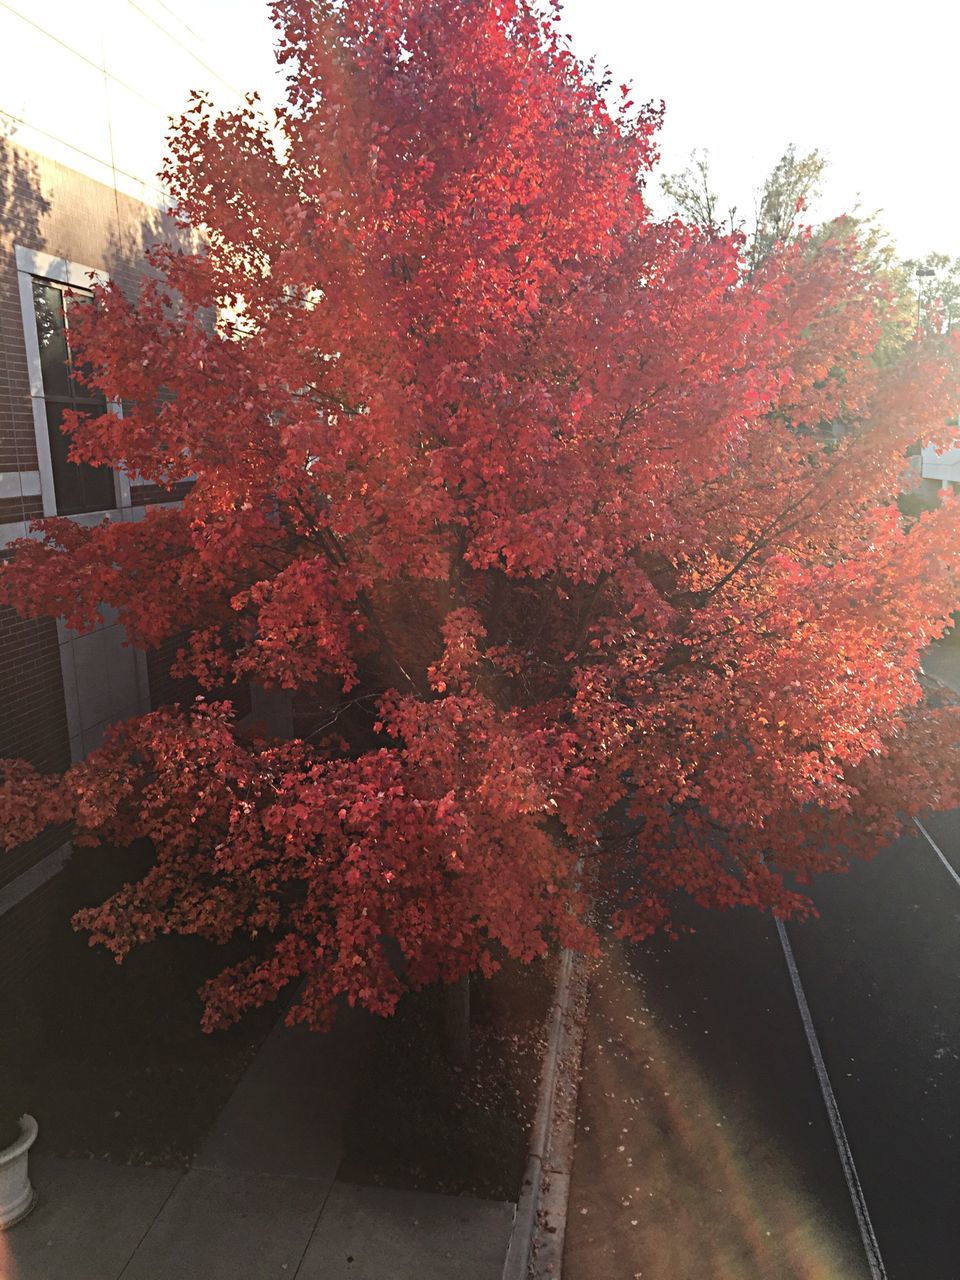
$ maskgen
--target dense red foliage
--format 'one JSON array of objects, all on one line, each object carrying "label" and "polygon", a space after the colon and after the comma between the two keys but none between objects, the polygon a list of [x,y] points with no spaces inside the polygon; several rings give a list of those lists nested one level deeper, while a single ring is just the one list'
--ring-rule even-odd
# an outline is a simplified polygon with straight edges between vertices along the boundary
[{"label": "dense red foliage", "polygon": [[122,728],[60,783],[7,764],[1,828],[12,843],[52,820],[72,816],[80,839],[152,838],[158,854],[150,875],[79,920],[118,955],[161,932],[259,936],[260,958],[210,983],[206,1021],[216,1026],[305,976],[294,1016],[322,1025],[339,994],[387,1013],[404,987],[491,969],[504,953],[529,959],[554,939],[588,947],[584,899],[602,880],[618,889],[622,927],[637,936],[667,923],[678,892],[710,905],[751,904],[786,914],[801,902],[780,877],[831,867],[897,833],[900,814],[957,801],[958,716],[919,706],[918,653],[946,624],[959,595],[960,507],[950,502],[905,533],[894,503],[908,443],[938,436],[960,389],[947,339],[918,340],[900,365],[881,368],[871,357],[888,300],[842,240],[817,237],[778,250],[748,273],[740,239],[650,218],[644,199],[659,113],[611,101],[569,51],[555,19],[538,18],[524,0],[287,0],[276,7],[291,76],[289,103],[272,130],[251,110],[221,118],[199,100],[177,125],[167,177],[183,219],[206,235],[204,255],[154,254],[161,276],[134,305],[106,289],[85,335],[97,382],[129,410],[76,428],[76,456],[121,465],[158,484],[197,477],[183,506],[91,529],[47,519],[0,578],[0,595],[26,614],[55,613],[82,627],[109,601],[138,645],[189,632],[181,663],[213,691],[230,675],[297,691],[303,737],[279,743],[238,728],[226,703],[155,713]]}]

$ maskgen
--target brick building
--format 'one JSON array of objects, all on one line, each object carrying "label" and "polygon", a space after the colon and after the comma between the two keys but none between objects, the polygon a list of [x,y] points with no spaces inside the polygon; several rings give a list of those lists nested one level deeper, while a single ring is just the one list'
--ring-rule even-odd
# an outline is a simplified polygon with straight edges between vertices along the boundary
[{"label": "brick building", "polygon": [[[176,236],[158,180],[168,117],[184,109],[190,88],[201,87],[226,107],[240,101],[242,85],[277,95],[265,1],[235,0],[229,7],[230,29],[217,31],[216,20],[227,15],[223,0],[193,0],[187,11],[178,0],[101,0],[81,5],[55,0],[39,9],[28,0],[14,0],[0,8],[0,46],[6,52],[0,86],[0,554],[41,515],[65,515],[82,522],[140,519],[150,505],[177,497],[124,474],[70,463],[58,424],[65,408],[102,412],[103,406],[85,398],[71,379],[70,291],[90,286],[91,272],[135,293],[145,267],[144,253],[152,243]],[[23,757],[44,770],[60,770],[97,746],[109,724],[168,702],[178,693],[168,674],[175,647],[146,655],[126,645],[124,631],[109,614],[93,632],[77,635],[55,619],[23,622],[11,610],[0,610],[0,756]],[[70,851],[63,831],[51,830],[30,844],[0,852],[0,966],[30,964],[42,937],[42,902]]]}]

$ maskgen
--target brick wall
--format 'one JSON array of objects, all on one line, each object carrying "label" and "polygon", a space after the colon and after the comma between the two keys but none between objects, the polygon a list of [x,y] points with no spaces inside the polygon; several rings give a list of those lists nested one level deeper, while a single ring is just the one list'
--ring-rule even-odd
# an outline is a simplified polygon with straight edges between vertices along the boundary
[{"label": "brick wall", "polygon": [[0,524],[25,522],[41,518],[43,514],[42,499],[38,496],[21,496],[7,498],[0,498]]},{"label": "brick wall", "polygon": [[[14,246],[40,251],[107,273],[129,295],[135,295],[145,272],[145,253],[154,243],[175,241],[189,247],[184,234],[168,216],[44,157],[25,150],[8,139],[0,139],[0,473],[37,470],[37,458],[24,347]],[[169,500],[169,495],[148,495],[146,501]],[[0,509],[0,524],[15,517]]]},{"label": "brick wall", "polygon": [[[7,477],[7,489],[0,497],[0,551],[17,526],[43,515],[41,498],[10,492],[10,476],[29,474],[28,491],[37,492],[38,460],[19,294],[15,245],[108,273],[130,296],[136,293],[145,270],[145,252],[154,242],[183,239],[166,216],[109,187],[91,180],[46,157],[29,152],[9,139],[0,139],[0,475]],[[61,771],[70,764],[70,753],[57,632],[52,620],[22,621],[9,609],[0,611],[0,756],[25,758],[42,770]],[[5,915],[0,933],[0,969],[30,961],[24,951],[29,938],[34,951],[42,945],[44,929],[40,921],[48,895],[41,889]],[[64,843],[66,832],[52,829],[37,839],[12,850],[0,851],[0,889]],[[137,492],[137,505],[171,500],[171,494],[153,487]],[[159,662],[152,662],[159,680]]]},{"label": "brick wall", "polygon": [[[31,157],[8,141],[0,139],[0,473],[37,470],[37,457],[25,354],[14,245],[20,243],[40,248],[40,224],[47,206],[40,189],[37,164]],[[7,519],[23,519],[10,514]]]},{"label": "brick wall", "polygon": [[170,668],[176,658],[177,652],[183,643],[183,635],[167,638],[158,648],[147,651],[147,666],[151,700],[151,705],[154,709],[175,703],[190,704],[200,691],[199,685],[193,679],[175,679],[170,673]]},{"label": "brick wall", "polygon": [[[70,759],[56,626],[51,620],[22,620],[10,608],[0,608],[0,756],[24,758],[43,772],[60,772],[69,765]],[[51,829],[34,840],[15,849],[0,851],[0,887],[8,883],[62,843],[66,835],[59,829]]]},{"label": "brick wall", "polygon": [[170,673],[170,668],[184,642],[184,634],[167,639],[161,646],[147,653],[147,665],[152,708],[175,704],[189,705],[201,692],[209,702],[228,698],[233,704],[239,718],[249,714],[251,707],[249,683],[245,681],[241,684],[228,686],[213,692],[202,690],[194,679],[175,679]]}]

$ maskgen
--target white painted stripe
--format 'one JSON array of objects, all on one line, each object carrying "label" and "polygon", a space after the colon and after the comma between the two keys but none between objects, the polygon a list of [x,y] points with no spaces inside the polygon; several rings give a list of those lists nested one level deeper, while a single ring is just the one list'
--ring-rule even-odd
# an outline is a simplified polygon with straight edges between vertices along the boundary
[{"label": "white painted stripe", "polygon": [[887,1276],[839,1109],[831,1084],[791,946],[783,922],[777,918],[776,925],[797,1003],[850,1196],[858,1224],[872,1280],[887,1280]]},{"label": "white painted stripe", "polygon": [[952,877],[956,883],[960,886],[960,875],[954,868],[920,821],[915,817],[913,821],[939,858],[948,872]]}]

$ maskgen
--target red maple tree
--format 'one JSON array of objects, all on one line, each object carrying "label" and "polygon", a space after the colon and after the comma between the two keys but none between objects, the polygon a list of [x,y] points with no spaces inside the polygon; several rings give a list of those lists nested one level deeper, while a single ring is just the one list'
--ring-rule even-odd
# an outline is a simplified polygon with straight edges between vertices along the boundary
[{"label": "red maple tree", "polygon": [[650,217],[643,187],[654,161],[659,111],[613,95],[571,54],[555,12],[545,17],[525,0],[285,0],[274,7],[289,75],[289,102],[268,125],[256,106],[221,116],[199,97],[176,126],[166,178],[183,221],[204,235],[203,253],[153,252],[158,275],[134,304],[105,287],[80,333],[94,382],[126,411],[73,425],[73,456],[126,469],[157,485],[196,481],[181,506],[149,510],[140,523],[42,521],[0,577],[0,597],[27,615],[55,614],[85,628],[108,601],[138,646],[185,635],[179,664],[210,692],[240,678],[295,691],[301,734],[279,742],[240,726],[226,700],[158,711],[114,729],[103,747],[55,781],[3,761],[0,833],[11,844],[68,818],[81,842],[152,840],[157,858],[147,875],[77,921],[117,954],[165,932],[258,938],[256,956],[207,984],[205,1024],[222,1025],[303,978],[292,1017],[323,1026],[339,996],[388,1013],[404,989],[539,955],[553,941],[591,947],[584,906],[603,884],[616,890],[619,927],[634,937],[669,924],[676,895],[790,913],[804,902],[786,882],[871,852],[921,806],[957,803],[957,711],[924,707],[916,675],[920,650],[946,626],[959,594],[960,508],[949,501],[905,532],[894,503],[911,441],[937,438],[960,389],[954,340],[920,336],[895,366],[872,358],[890,301],[841,231],[779,247],[748,270],[742,238]]}]

